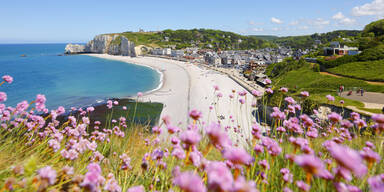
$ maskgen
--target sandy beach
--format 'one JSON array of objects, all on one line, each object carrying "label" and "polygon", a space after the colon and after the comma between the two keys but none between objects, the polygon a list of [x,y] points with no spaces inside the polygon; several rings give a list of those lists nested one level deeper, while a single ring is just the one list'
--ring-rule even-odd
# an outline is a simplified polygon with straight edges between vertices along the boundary
[{"label": "sandy beach", "polygon": [[[202,112],[203,116],[201,123],[220,121],[223,126],[230,126],[230,131],[234,131],[232,127],[237,127],[237,130],[245,134],[230,134],[248,138],[251,131],[251,125],[254,120],[251,114],[252,109],[251,105],[254,100],[253,96],[249,92],[245,98],[245,104],[240,104],[238,93],[246,90],[226,75],[195,64],[188,63],[167,59],[148,57],[136,57],[116,56],[104,54],[90,54],[90,56],[121,61],[153,68],[159,71],[163,74],[162,86],[156,90],[145,94],[140,100],[145,101],[160,102],[164,104],[164,108],[161,114],[162,117],[166,115],[170,117],[172,124],[177,125],[184,129],[191,122],[188,116],[189,110],[196,109]],[[219,90],[215,91],[213,86],[218,86]],[[228,96],[234,95],[233,100]],[[241,139],[238,137],[232,139],[239,140]],[[219,98],[217,95],[223,95]]]}]

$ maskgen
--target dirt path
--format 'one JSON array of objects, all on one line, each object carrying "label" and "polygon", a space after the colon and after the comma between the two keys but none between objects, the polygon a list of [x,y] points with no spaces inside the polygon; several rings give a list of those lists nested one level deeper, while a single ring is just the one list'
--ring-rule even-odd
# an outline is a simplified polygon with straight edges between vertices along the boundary
[{"label": "dirt path", "polygon": [[[321,73],[319,74],[326,75],[339,78],[349,78],[351,77],[346,77],[339,75],[334,74],[327,72],[319,72]],[[367,83],[373,85],[383,85],[384,87],[384,82],[380,82],[368,81],[364,81]],[[358,78],[357,80],[359,80]]]}]

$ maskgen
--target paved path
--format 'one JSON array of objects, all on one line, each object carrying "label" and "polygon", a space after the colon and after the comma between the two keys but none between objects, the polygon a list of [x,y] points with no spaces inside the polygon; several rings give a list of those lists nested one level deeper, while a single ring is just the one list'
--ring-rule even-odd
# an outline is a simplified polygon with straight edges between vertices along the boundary
[{"label": "paved path", "polygon": [[359,94],[357,94],[354,90],[350,96],[347,95],[348,92],[346,91],[347,92],[343,92],[341,96],[345,98],[346,98],[359,101],[366,103],[375,104],[380,104],[384,105],[384,93],[369,92],[365,92],[362,97],[359,92]]}]

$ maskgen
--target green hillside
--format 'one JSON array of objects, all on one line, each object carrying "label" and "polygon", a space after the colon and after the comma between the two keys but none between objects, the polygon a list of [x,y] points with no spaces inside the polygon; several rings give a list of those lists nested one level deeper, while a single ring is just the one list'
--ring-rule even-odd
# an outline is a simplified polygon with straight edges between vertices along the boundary
[{"label": "green hillside", "polygon": [[250,35],[252,36],[260,39],[269,41],[273,41],[279,38],[278,36],[268,35]]},{"label": "green hillside", "polygon": [[[314,44],[315,40],[320,40],[322,44],[326,44],[332,41],[343,41],[342,38],[348,38],[353,39],[358,36],[361,32],[362,31],[354,30],[340,30],[336,31],[320,34],[316,33],[311,35],[296,36],[280,37],[274,40],[273,41],[273,42],[283,46],[290,47],[296,49],[303,49],[312,48]],[[350,42],[345,42],[348,43]]]},{"label": "green hillside", "polygon": [[379,60],[377,61],[355,62],[351,63],[343,64],[333,68],[326,70],[332,73],[354,78],[372,81],[384,81],[384,60]]},{"label": "green hillside", "polygon": [[176,46],[177,49],[196,46],[200,48],[208,48],[225,50],[234,49],[239,49],[243,50],[248,49],[256,49],[268,47],[275,47],[274,43],[251,36],[245,36],[241,35],[231,32],[227,32],[219,30],[205,29],[177,30],[172,30],[171,29],[158,32],[124,32],[120,34],[126,37],[137,45],[144,45],[152,47],[171,47]]}]

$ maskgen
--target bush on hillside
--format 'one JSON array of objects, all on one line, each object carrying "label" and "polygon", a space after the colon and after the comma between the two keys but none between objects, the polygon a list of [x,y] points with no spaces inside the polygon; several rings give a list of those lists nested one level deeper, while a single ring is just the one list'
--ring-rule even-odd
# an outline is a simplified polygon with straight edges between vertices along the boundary
[{"label": "bush on hillside", "polygon": [[368,33],[372,33],[376,36],[379,36],[384,35],[384,19],[382,19],[377,21],[376,21],[369,24],[365,26],[364,31],[363,29],[363,34],[366,35],[370,34]]},{"label": "bush on hillside", "polygon": [[298,69],[304,66],[304,65],[308,63],[303,59],[298,60],[298,61],[291,58],[287,58],[282,62],[273,64],[268,66],[266,72],[267,75],[271,77],[275,77],[280,76],[288,72],[293,70]]}]

